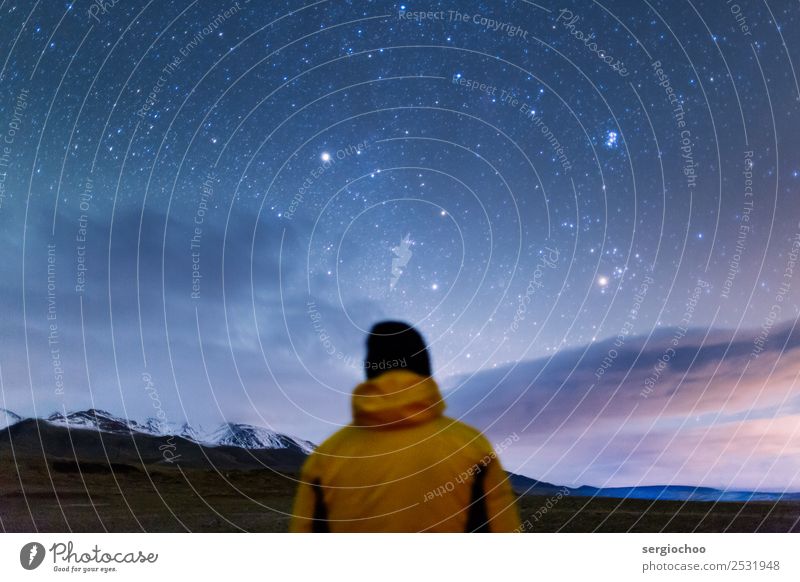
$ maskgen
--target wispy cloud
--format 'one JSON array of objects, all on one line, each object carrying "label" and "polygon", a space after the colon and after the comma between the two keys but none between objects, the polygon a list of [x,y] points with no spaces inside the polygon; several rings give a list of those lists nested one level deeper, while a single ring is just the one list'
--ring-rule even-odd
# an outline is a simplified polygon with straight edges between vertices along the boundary
[{"label": "wispy cloud", "polygon": [[455,379],[449,383],[450,413],[463,418],[497,438],[514,431],[522,438],[506,455],[510,467],[547,481],[611,486],[672,483],[747,488],[800,490],[800,397],[796,386],[800,367],[800,332],[788,323],[772,330],[763,352],[753,356],[755,331],[691,330],[675,345],[671,330],[662,330],[649,339],[633,337],[603,370],[603,362],[613,347],[612,341],[595,343],[583,349],[563,351],[555,356]]}]

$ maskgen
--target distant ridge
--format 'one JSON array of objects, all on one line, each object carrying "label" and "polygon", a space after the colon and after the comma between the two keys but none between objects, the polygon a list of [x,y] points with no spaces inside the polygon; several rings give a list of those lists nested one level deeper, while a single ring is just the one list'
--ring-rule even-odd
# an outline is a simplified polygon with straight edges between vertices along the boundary
[{"label": "distant ridge", "polygon": [[575,488],[560,486],[515,474],[508,473],[513,488],[517,494],[540,495],[551,496],[560,493],[578,497],[589,497],[677,501],[697,501],[740,502],[759,501],[772,502],[781,500],[786,501],[800,501],[800,492],[768,492],[721,489],[680,485],[669,485],[600,488],[589,486],[582,486]]},{"label": "distant ridge", "polygon": [[23,419],[22,417],[4,408],[0,408],[0,429],[2,429]]},{"label": "distant ridge", "polygon": [[[188,424],[166,423],[154,418],[149,418],[142,422],[118,417],[104,410],[93,408],[64,414],[57,411],[46,418],[36,419],[52,425],[67,427],[71,430],[85,429],[114,434],[127,434],[136,433],[159,437],[179,437],[206,446],[229,446],[247,449],[294,449],[308,455],[316,448],[313,443],[257,426],[239,423],[225,423],[212,432],[207,433]],[[0,409],[0,428],[14,425],[24,420],[22,416],[5,409]]]},{"label": "distant ridge", "polygon": [[[317,447],[313,443],[264,428],[240,423],[225,423],[208,433],[186,424],[165,423],[151,418],[141,422],[121,418],[99,409],[91,409],[64,414],[55,413],[43,419],[24,418],[14,412],[0,408],[0,449],[11,448],[18,453],[48,458],[57,470],[135,470],[143,465],[178,466],[185,468],[224,470],[255,470],[267,468],[282,471],[298,471],[307,457]],[[508,473],[512,487],[518,495],[551,496],[562,494],[576,497],[681,501],[744,502],[800,501],[800,493],[738,491],[680,485],[666,485],[600,488],[590,486],[568,487],[537,480],[518,474]]]}]

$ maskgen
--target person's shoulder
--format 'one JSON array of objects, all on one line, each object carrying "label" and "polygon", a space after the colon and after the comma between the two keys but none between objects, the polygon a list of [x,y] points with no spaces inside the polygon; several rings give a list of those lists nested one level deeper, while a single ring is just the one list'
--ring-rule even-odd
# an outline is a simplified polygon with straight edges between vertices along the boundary
[{"label": "person's shoulder", "polygon": [[350,438],[352,430],[352,426],[345,426],[327,438],[320,444],[316,446],[311,454],[306,459],[303,465],[302,473],[309,474],[323,472],[327,466],[328,459],[337,458],[343,443]]},{"label": "person's shoulder", "polygon": [[340,447],[353,436],[354,429],[350,424],[341,428],[327,438],[315,448],[313,454],[324,455],[328,455],[335,454]]}]

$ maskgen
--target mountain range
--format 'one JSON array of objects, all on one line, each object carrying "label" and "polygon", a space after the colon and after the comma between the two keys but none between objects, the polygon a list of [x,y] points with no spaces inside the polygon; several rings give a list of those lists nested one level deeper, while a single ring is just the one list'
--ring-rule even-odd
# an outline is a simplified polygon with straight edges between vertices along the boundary
[{"label": "mountain range", "polygon": [[[180,424],[164,422],[151,417],[142,422],[121,418],[103,410],[95,409],[71,412],[66,414],[57,412],[39,420],[52,425],[68,427],[70,429],[89,429],[105,433],[122,434],[135,433],[157,437],[179,437],[206,446],[229,446],[247,449],[287,449],[309,454],[314,450],[315,445],[308,441],[289,436],[261,427],[239,423],[223,423],[215,430],[208,432],[194,427],[187,423]],[[11,411],[0,408],[0,429],[27,420]]]},{"label": "mountain range", "polygon": [[[164,423],[151,418],[141,422],[125,419],[98,409],[53,414],[45,418],[26,418],[0,407],[0,452],[7,448],[13,455],[46,457],[58,472],[121,472],[139,469],[143,465],[154,467],[176,466],[189,469],[298,471],[304,460],[315,448],[314,443],[261,427],[239,423],[225,423],[212,431],[198,430],[187,423],[179,424]],[[552,496],[559,493],[575,497],[691,501],[745,502],[750,501],[799,501],[800,493],[737,491],[679,485],[670,485],[600,488],[590,486],[570,487],[553,484],[509,472],[509,478],[515,492],[520,495]]]},{"label": "mountain range", "polygon": [[513,488],[517,494],[529,494],[553,496],[559,494],[577,497],[676,501],[733,502],[753,502],[800,501],[800,492],[775,492],[717,489],[717,488],[680,485],[664,485],[621,487],[596,487],[584,485],[576,488],[556,485],[516,474],[510,473],[509,477]]}]

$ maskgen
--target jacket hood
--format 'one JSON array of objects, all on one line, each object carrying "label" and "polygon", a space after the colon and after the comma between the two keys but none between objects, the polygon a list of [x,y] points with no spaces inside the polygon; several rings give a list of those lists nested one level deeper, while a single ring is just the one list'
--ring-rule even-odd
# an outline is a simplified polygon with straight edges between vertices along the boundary
[{"label": "jacket hood", "polygon": [[442,416],[445,406],[437,384],[432,378],[422,376],[404,369],[384,373],[357,386],[354,391],[352,397],[353,424],[357,426],[377,426],[392,425],[385,428],[392,428],[424,422]]}]

